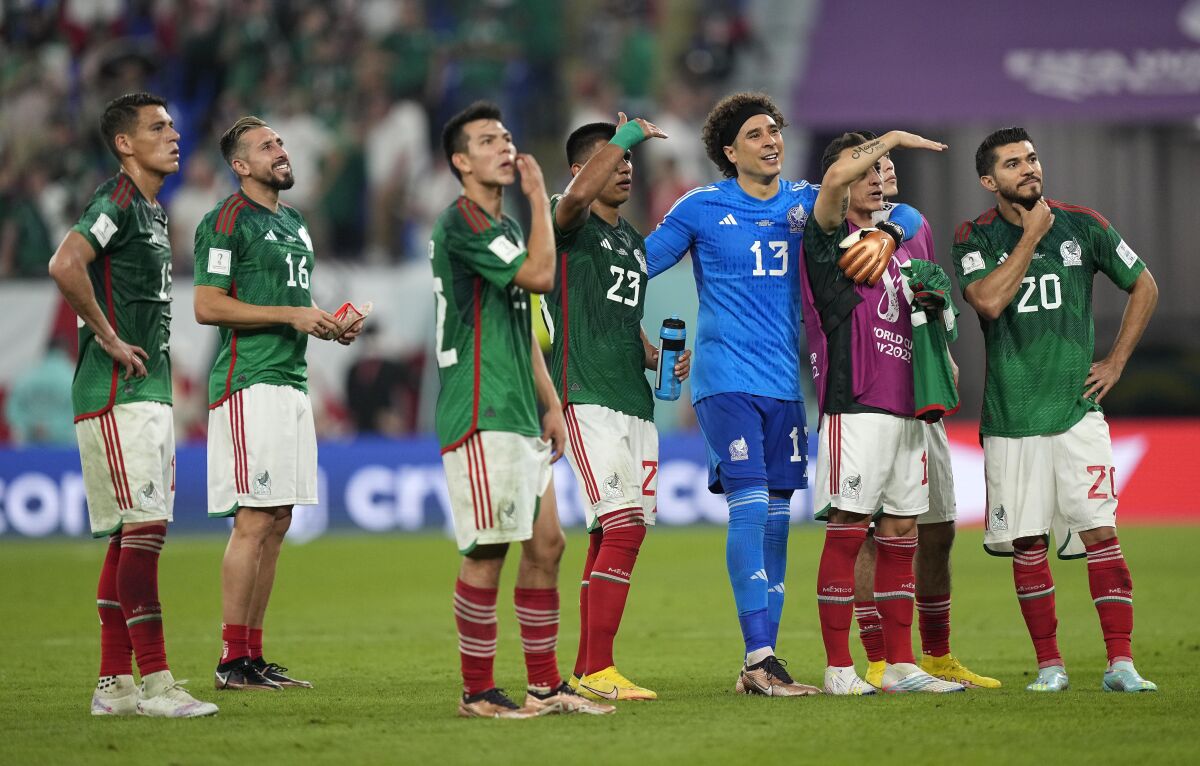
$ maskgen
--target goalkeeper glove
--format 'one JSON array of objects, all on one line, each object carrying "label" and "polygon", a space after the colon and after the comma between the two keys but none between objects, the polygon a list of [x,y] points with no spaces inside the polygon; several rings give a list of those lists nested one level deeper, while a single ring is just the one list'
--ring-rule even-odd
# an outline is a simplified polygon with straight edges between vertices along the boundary
[{"label": "goalkeeper glove", "polygon": [[839,258],[837,265],[849,279],[857,284],[866,283],[873,286],[880,279],[896,249],[904,239],[905,233],[902,227],[892,221],[881,221],[876,227],[860,229],[844,239],[839,246],[847,251]]}]

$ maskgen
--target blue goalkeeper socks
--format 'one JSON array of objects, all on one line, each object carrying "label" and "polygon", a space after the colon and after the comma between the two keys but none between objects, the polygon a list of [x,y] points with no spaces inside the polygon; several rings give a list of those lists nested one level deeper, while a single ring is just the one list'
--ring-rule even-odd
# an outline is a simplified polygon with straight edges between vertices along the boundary
[{"label": "blue goalkeeper socks", "polygon": [[764,538],[768,512],[768,493],[765,487],[749,487],[726,494],[729,516],[726,552],[727,567],[747,653],[772,645],[768,603],[768,577],[764,560]]},{"label": "blue goalkeeper socks", "polygon": [[764,538],[764,553],[765,567],[768,578],[768,612],[771,646],[777,648],[779,627],[785,598],[784,585],[787,563],[787,547],[790,528],[790,497],[770,496]]}]

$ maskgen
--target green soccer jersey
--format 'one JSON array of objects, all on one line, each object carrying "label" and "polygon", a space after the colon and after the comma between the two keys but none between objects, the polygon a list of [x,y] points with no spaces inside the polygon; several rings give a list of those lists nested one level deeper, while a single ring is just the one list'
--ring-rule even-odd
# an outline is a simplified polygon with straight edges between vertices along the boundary
[{"label": "green soccer jersey", "polygon": [[[560,260],[555,286],[542,303],[544,316],[553,341],[551,376],[558,386],[563,403],[597,404],[647,421],[653,421],[653,400],[644,365],[645,352],[640,331],[644,311],[646,276],[645,242],[642,236],[623,218],[613,227],[593,213],[583,223],[570,231],[561,231],[555,225],[556,247]],[[557,195],[551,200],[552,214],[561,197]]]},{"label": "green soccer jersey", "polygon": [[79,328],[79,354],[71,390],[76,422],[108,412],[114,405],[140,401],[172,403],[172,384],[169,351],[171,311],[171,254],[167,230],[167,218],[163,208],[145,199],[130,178],[123,171],[97,188],[83,215],[71,229],[85,238],[98,256],[87,266],[96,299],[118,336],[126,343],[142,348],[148,355],[145,377],[124,379],[124,369],[101,348],[90,328],[84,325]]},{"label": "green soccer jersey", "polygon": [[435,425],[443,453],[455,449],[476,431],[484,430],[505,431],[530,436],[540,435],[532,370],[532,328],[528,293],[511,282],[527,255],[520,226],[506,215],[496,220],[466,197],[460,197],[437,218],[430,242],[436,312],[436,355],[441,385],[436,407]]},{"label": "green soccer jersey", "polygon": [[[1011,303],[995,321],[981,320],[987,354],[981,434],[1009,437],[1055,434],[1073,427],[1088,411],[1100,411],[1099,404],[1082,396],[1095,349],[1092,303],[1094,273],[1103,272],[1119,287],[1128,291],[1146,266],[1105,218],[1091,210],[1047,199],[1055,217],[1053,227],[1038,243],[1031,263]],[[1024,229],[1009,223],[994,208],[956,230],[953,259],[961,290],[989,274],[1016,248]]]},{"label": "green soccer jersey", "polygon": [[[304,219],[297,210],[281,203],[275,213],[251,200],[239,191],[226,199],[206,215],[195,231],[195,285],[219,287],[240,301],[254,305],[312,307],[310,285],[316,259]],[[236,391],[261,383],[289,386],[307,393],[307,369],[305,355],[309,336],[284,323],[254,330],[237,330],[219,327],[220,348],[209,377],[209,407],[216,407]]]}]

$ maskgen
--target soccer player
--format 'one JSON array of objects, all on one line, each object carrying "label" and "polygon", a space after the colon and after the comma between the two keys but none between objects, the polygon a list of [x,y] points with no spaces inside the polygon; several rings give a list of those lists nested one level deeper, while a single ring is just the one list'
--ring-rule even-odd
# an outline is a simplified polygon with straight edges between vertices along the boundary
[{"label": "soccer player", "polygon": [[[453,595],[464,688],[457,712],[462,717],[524,718],[549,713],[612,713],[616,708],[584,699],[560,679],[555,652],[559,619],[558,568],[564,544],[550,485],[551,461],[560,457],[566,432],[562,408],[532,332],[528,293],[549,293],[555,281],[554,236],[542,172],[532,156],[518,153],[496,105],[478,101],[450,119],[442,133],[446,158],[464,191],[437,219],[430,244],[436,311],[436,355],[441,383],[435,419],[448,484],[457,545],[463,559]],[[519,707],[494,683],[493,668],[497,640],[496,607],[499,579],[510,542],[523,543],[514,597],[529,681],[524,705]],[[518,180],[533,212],[528,246],[518,223],[502,213],[503,189]],[[536,405],[539,399],[546,413],[539,424]]]},{"label": "soccer player", "polygon": [[[956,230],[953,258],[963,295],[979,315],[988,352],[981,427],[988,501],[984,544],[990,552],[1012,556],[1016,595],[1035,648],[1039,672],[1029,691],[1056,692],[1068,688],[1068,677],[1057,645],[1054,585],[1048,562],[1048,535],[1053,530],[1060,558],[1087,557],[1090,587],[1107,648],[1108,664],[1101,683],[1104,691],[1157,691],[1157,686],[1139,675],[1132,662],[1131,637],[1133,622],[1132,580],[1114,528],[1117,502],[1110,435],[1099,403],[1118,381],[1157,304],[1158,286],[1144,263],[1103,216],[1091,209],[1043,198],[1043,165],[1027,131],[1017,126],[993,132],[979,145],[975,160],[982,187],[995,196],[996,206]],[[1118,334],[1107,356],[1093,363],[1092,286],[1097,270],[1130,295]]]},{"label": "soccer player", "polygon": [[[873,516],[876,520],[877,563],[873,591],[880,611],[887,666],[880,687],[889,692],[948,692],[964,690],[962,685],[937,679],[915,665],[911,639],[914,590],[912,564],[916,546],[916,518],[929,508],[925,474],[925,425],[915,418],[910,310],[905,301],[900,267],[913,259],[934,260],[929,229],[904,243],[905,228],[892,219],[872,227],[872,214],[883,208],[884,198],[878,160],[895,148],[945,149],[944,145],[910,133],[893,131],[878,139],[847,132],[829,144],[822,156],[823,182],[804,234],[804,310],[814,379],[821,407],[821,449],[818,455],[815,508],[828,523],[817,579],[817,601],[827,658],[824,687],[829,694],[864,695],[876,692],[855,673],[848,640],[853,607],[855,562]],[[852,254],[859,245],[879,247],[880,265],[872,279],[853,278],[843,271],[842,248]]]},{"label": "soccer player", "polygon": [[707,115],[701,134],[708,155],[726,180],[693,189],[678,200],[647,240],[648,274],[652,279],[690,252],[700,303],[692,400],[709,452],[711,491],[725,494],[729,509],[726,561],[746,652],[735,688],[740,693],[774,696],[799,696],[820,693],[816,687],[795,683],[775,653],[783,604],[791,493],[806,486],[807,434],[799,374],[799,282],[796,275],[802,233],[818,191],[806,182],[780,179],[784,156],[784,117],[769,97],[759,93],[737,93],[720,100]]},{"label": "soccer player", "polygon": [[[309,335],[326,340],[340,333],[336,319],[314,305],[310,287],[316,259],[305,221],[297,210],[280,202],[279,193],[294,186],[294,177],[283,139],[262,120],[251,115],[237,120],[220,138],[220,149],[241,187],[207,214],[195,231],[195,316],[198,323],[219,327],[220,347],[209,378],[208,471],[208,513],[211,518],[233,517],[234,523],[222,563],[222,655],[215,671],[216,689],[277,691],[285,687],[311,688],[312,683],[287,676],[287,668],[264,659],[263,627],[282,543],[290,524],[293,505],[317,503],[317,458],[315,429],[307,387],[306,347]],[[362,327],[359,322],[337,338],[343,345],[351,342]]]},{"label": "soccer player", "polygon": [[[944,423],[940,421],[925,424],[926,450],[926,472],[930,509],[918,517],[917,535],[918,543],[914,560],[915,598],[922,648],[921,667],[931,675],[969,687],[998,688],[1001,684],[999,680],[977,674],[964,666],[950,651],[950,595],[951,587],[950,556],[955,534],[956,504],[948,438]],[[871,686],[880,687],[886,667],[881,621],[873,593],[876,552],[873,538],[869,533],[859,553],[855,569],[855,596],[854,613],[859,625],[860,635],[869,663],[865,679]],[[880,159],[880,173],[884,198],[894,198],[898,193],[897,175],[890,154]],[[888,220],[895,204],[885,203],[884,208],[870,216],[873,223]],[[933,242],[929,223],[922,217],[918,241]],[[876,137],[864,131],[866,138]],[[955,384],[958,370],[954,366]]]},{"label": "soccer player", "polygon": [[[99,124],[105,145],[118,161],[121,170],[96,190],[77,224],[69,231],[49,262],[49,273],[80,320],[78,361],[72,387],[73,406],[92,536],[110,536],[96,597],[101,626],[101,664],[91,706],[92,715],[205,716],[219,712],[215,705],[194,699],[173,677],[167,662],[158,587],[158,560],[173,513],[175,456],[169,347],[172,262],[165,211],[156,199],[167,176],[179,171],[179,134],[162,98],[148,93],[131,93],[108,102]],[[131,655],[135,655],[142,680],[140,689],[133,681]]]},{"label": "soccer player", "polygon": [[[630,681],[614,667],[613,646],[627,598],[632,572],[648,526],[655,523],[658,439],[653,423],[653,398],[644,371],[657,367],[657,351],[640,327],[644,309],[645,240],[618,212],[629,197],[633,170],[631,148],[651,137],[667,138],[660,129],[640,118],[629,123],[622,112],[617,125],[602,122],[583,125],[570,135],[565,148],[572,179],[564,192],[551,198],[556,251],[561,255],[555,286],[542,305],[553,339],[552,373],[558,384],[568,430],[567,456],[588,502],[587,521],[590,542],[580,589],[580,642],[571,685],[585,695],[600,699],[654,700],[658,694]],[[682,379],[688,376],[691,352],[683,352],[673,372]]]}]

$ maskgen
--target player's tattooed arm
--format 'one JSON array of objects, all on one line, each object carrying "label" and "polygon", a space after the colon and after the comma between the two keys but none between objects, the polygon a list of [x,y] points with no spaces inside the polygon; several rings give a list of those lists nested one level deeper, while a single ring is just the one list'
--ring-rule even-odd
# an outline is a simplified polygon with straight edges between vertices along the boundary
[{"label": "player's tattooed arm", "polygon": [[[873,139],[867,143],[860,145],[853,150],[851,155],[853,159],[858,159],[863,155],[877,156],[879,148],[883,145],[882,139]],[[885,150],[882,154],[886,154]]]},{"label": "player's tattooed arm", "polygon": [[541,439],[550,442],[552,449],[551,462],[555,462],[562,456],[566,438],[566,428],[562,405],[549,374],[536,334],[532,338],[532,368],[536,393],[544,410]]},{"label": "player's tattooed arm", "polygon": [[1091,365],[1085,384],[1084,397],[1094,397],[1098,404],[1118,381],[1128,360],[1139,341],[1157,305],[1159,291],[1155,280],[1148,269],[1142,272],[1129,290],[1129,298],[1116,339],[1110,352],[1101,360]]},{"label": "player's tattooed arm", "polygon": [[100,347],[124,369],[124,379],[128,380],[131,376],[144,377],[147,373],[143,360],[148,358],[147,352],[140,347],[126,343],[120,339],[99,305],[87,269],[88,265],[98,257],[91,244],[78,232],[70,231],[49,261],[49,272],[64,297],[80,319],[92,330]]}]

